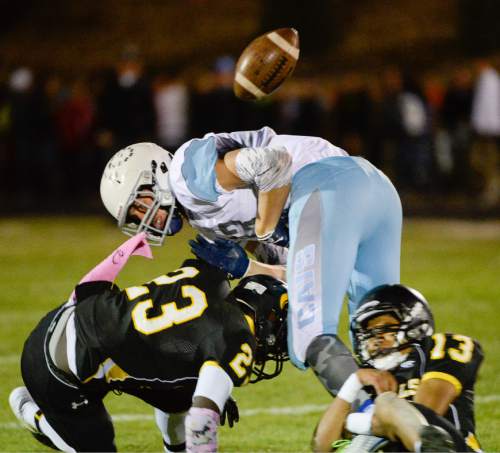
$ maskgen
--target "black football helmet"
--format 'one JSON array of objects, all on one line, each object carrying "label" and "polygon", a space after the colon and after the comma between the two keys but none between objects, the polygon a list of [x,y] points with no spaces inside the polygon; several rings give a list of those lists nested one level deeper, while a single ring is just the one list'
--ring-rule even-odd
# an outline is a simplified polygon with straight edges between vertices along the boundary
[{"label": "black football helmet", "polygon": [[[254,361],[252,365],[252,377],[250,382],[254,383],[264,379],[270,379],[278,375],[282,370],[284,362],[288,360],[287,337],[287,323],[288,297],[286,284],[270,276],[264,275],[256,275],[242,279],[232,292],[232,296],[246,315],[250,316],[254,323],[255,329],[255,335],[257,346]],[[275,363],[273,369],[266,371],[266,365],[271,362]]]},{"label": "black football helmet", "polygon": [[[367,293],[360,302],[351,323],[351,331],[353,335],[355,353],[362,364],[379,369],[391,370],[404,361],[408,353],[400,352],[434,333],[434,320],[427,301],[417,290],[399,284],[378,286]],[[375,351],[369,351],[369,343],[373,344],[376,338],[391,332],[394,336],[394,343],[392,347],[379,349]],[[396,319],[398,323],[367,329],[368,321],[382,315],[390,315]]]}]

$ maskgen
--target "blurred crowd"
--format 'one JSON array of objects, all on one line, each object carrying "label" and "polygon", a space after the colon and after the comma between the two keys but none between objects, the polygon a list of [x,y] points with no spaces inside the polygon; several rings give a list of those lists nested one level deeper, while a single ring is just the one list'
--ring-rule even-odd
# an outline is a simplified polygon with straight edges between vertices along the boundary
[{"label": "blurred crowd", "polygon": [[24,210],[42,210],[46,207],[82,207],[96,203],[101,172],[108,159],[119,149],[129,144],[142,141],[154,141],[172,152],[187,139],[213,132],[252,129],[268,125],[280,133],[322,136],[354,155],[363,155],[387,173],[403,195],[461,197],[476,207],[484,209],[498,207],[500,199],[500,76],[494,66],[484,60],[437,74],[418,76],[390,66],[375,74],[347,73],[341,76],[300,78],[292,77],[272,96],[260,102],[244,102],[235,98],[232,89],[234,59],[220,56],[206,73],[191,74],[168,68],[146,68],[134,49],[124,53],[114,69],[71,77],[52,73],[38,73],[27,67],[14,68],[0,79],[0,189],[6,206],[17,206]]}]

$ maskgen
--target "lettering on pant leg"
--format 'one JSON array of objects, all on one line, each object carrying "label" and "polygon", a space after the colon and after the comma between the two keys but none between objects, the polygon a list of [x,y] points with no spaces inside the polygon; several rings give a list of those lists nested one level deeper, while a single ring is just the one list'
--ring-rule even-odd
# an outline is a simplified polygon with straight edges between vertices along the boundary
[{"label": "lettering on pant leg", "polygon": [[315,318],[315,289],[316,285],[314,269],[315,253],[315,244],[310,244],[297,252],[295,259],[295,286],[297,297],[297,309],[298,327],[301,329],[312,323]]},{"label": "lettering on pant leg", "polygon": [[315,254],[315,244],[310,244],[300,250],[296,253],[295,260],[295,269],[296,275],[300,275],[302,273],[306,270],[314,266]]}]

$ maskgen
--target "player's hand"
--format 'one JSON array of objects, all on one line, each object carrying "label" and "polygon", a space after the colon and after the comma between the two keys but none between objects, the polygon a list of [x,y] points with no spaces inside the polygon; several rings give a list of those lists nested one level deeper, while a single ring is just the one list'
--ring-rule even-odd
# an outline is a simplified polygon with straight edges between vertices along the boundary
[{"label": "player's hand", "polygon": [[373,386],[377,394],[379,394],[387,391],[391,391],[395,392],[397,389],[397,382],[394,376],[388,371],[372,369],[360,369],[355,373],[359,379],[364,386]]},{"label": "player's hand", "polygon": [[196,240],[190,240],[189,244],[193,253],[199,258],[218,268],[222,269],[229,274],[231,278],[239,278],[243,277],[248,269],[250,261],[242,247],[238,244],[232,241],[223,239],[215,239],[214,242],[210,242],[200,235],[197,235]]},{"label": "player's hand", "polygon": [[229,396],[225,404],[223,411],[221,415],[221,422],[220,420],[221,425],[224,425],[227,417],[228,424],[231,429],[239,420],[239,410],[237,405],[236,400]]}]

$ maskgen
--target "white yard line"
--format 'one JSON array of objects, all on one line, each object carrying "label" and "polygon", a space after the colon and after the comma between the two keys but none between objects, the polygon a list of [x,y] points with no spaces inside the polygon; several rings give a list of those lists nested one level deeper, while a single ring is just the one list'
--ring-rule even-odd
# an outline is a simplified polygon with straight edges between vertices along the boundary
[{"label": "white yard line", "polygon": [[[309,405],[262,408],[247,409],[240,412],[241,417],[250,417],[264,414],[269,415],[287,415],[294,416],[312,413],[320,413],[327,407],[322,404],[311,404]],[[142,421],[153,421],[154,418],[153,414],[117,414],[112,416],[113,422],[123,423]],[[479,396],[474,399],[477,405],[500,402],[500,394],[495,394],[493,395]],[[0,429],[20,429],[21,427],[16,422],[9,422],[5,423],[0,423]]]}]

